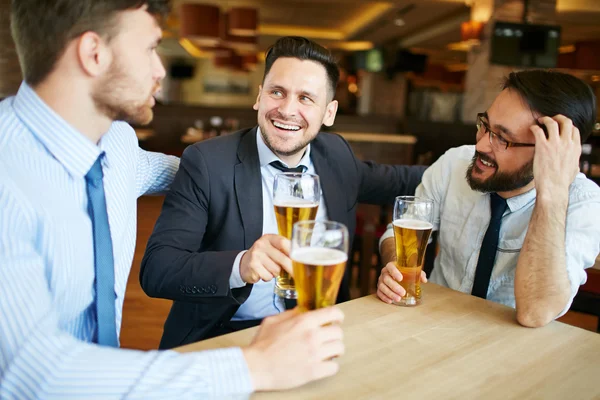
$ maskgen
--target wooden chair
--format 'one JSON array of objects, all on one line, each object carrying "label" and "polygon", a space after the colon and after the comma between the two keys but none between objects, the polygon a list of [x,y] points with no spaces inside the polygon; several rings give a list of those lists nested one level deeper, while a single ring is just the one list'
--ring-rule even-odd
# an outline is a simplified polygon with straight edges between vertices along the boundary
[{"label": "wooden chair", "polygon": [[590,314],[598,317],[597,333],[600,333],[600,261],[597,261],[595,266],[586,270],[588,277],[587,283],[580,288],[572,303],[570,310]]}]

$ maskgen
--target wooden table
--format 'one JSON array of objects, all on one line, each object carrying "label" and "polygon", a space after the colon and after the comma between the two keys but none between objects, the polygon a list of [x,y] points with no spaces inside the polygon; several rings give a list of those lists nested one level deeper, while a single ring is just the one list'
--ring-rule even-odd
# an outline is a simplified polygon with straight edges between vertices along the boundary
[{"label": "wooden table", "polygon": [[[412,309],[383,304],[374,296],[363,297],[340,305],[346,316],[344,324],[346,354],[340,359],[341,369],[337,376],[284,392],[254,394],[252,398],[259,399],[446,399],[450,398],[505,399],[511,398],[562,399],[600,399],[600,335],[554,321],[544,328],[532,329],[521,327],[516,323],[514,310],[500,305],[429,283],[424,286],[424,303]],[[180,348],[186,351],[246,345],[252,340],[256,327]]]}]

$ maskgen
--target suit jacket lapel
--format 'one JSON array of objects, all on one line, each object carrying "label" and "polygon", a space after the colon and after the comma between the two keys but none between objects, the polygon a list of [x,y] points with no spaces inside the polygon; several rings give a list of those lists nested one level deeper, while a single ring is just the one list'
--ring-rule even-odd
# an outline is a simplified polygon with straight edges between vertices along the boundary
[{"label": "suit jacket lapel", "polygon": [[328,219],[334,221],[343,223],[347,225],[346,216],[346,201],[344,197],[344,191],[343,184],[340,179],[334,172],[333,166],[329,164],[327,150],[318,137],[311,143],[311,158],[315,168],[316,172],[319,176],[321,188],[327,209]]},{"label": "suit jacket lapel", "polygon": [[242,137],[238,150],[238,158],[241,162],[234,167],[234,181],[237,201],[241,216],[244,233],[244,243],[247,250],[262,234],[263,209],[262,190],[262,181],[256,139],[257,130],[254,128],[249,131]]}]

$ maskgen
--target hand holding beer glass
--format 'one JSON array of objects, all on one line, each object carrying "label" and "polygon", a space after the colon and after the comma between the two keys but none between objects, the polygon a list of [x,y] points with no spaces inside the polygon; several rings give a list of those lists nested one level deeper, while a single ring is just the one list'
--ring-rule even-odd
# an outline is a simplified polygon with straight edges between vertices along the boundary
[{"label": "hand holding beer glass", "polygon": [[346,226],[340,223],[329,221],[301,221],[294,224],[292,238],[290,257],[292,261],[297,294],[298,309],[303,312],[331,306],[335,304],[337,296],[346,267],[349,237]]},{"label": "hand holding beer glass", "polygon": [[[314,220],[316,217],[320,199],[320,188],[319,177],[316,175],[301,173],[282,173],[275,176],[273,190],[273,201],[277,222],[279,234],[287,239],[291,239],[293,226],[297,221]],[[276,277],[275,292],[278,296],[289,299],[296,299],[296,293],[294,279],[285,270],[281,270],[280,275]]]},{"label": "hand holding beer glass", "polygon": [[402,280],[398,282],[407,293],[393,304],[408,306],[420,305],[421,300],[421,275],[427,244],[432,231],[433,201],[429,199],[407,196],[398,196],[395,202],[393,217],[393,224],[396,252],[396,266],[402,275]]}]

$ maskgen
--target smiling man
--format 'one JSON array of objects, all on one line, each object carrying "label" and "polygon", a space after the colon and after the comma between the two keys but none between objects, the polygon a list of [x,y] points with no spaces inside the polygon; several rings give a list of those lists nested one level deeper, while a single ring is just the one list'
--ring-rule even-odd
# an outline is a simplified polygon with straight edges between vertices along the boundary
[{"label": "smiling man", "polygon": [[[477,145],[451,149],[427,170],[416,195],[434,199],[434,230],[439,230],[440,252],[436,259],[430,281],[516,308],[518,322],[526,326],[542,326],[566,312],[580,285],[586,282],[585,268],[592,267],[600,249],[600,188],[577,170],[582,142],[591,134],[596,118],[596,100],[591,87],[573,76],[553,71],[532,70],[511,73],[505,81],[504,88],[487,111],[477,115]],[[378,296],[388,304],[404,294],[404,290],[397,282],[403,278],[396,268],[393,232],[389,229],[380,242],[383,261],[388,263],[384,268],[378,282]]]},{"label": "smiling man", "polygon": [[[284,37],[267,52],[264,77],[254,109],[258,111],[258,127],[193,145],[184,152],[180,168],[148,244],[140,275],[141,285],[148,295],[175,300],[166,323],[161,347],[168,348],[255,325],[263,318],[283,311],[287,306],[274,292],[274,278],[283,269],[290,272],[289,241],[278,235],[272,197],[274,175],[288,167],[319,175],[322,192],[316,219],[328,219],[343,223],[354,233],[356,203],[391,204],[396,195],[413,193],[421,178],[424,167],[386,166],[356,160],[346,140],[337,135],[319,132],[323,124],[331,127],[337,114],[337,102],[332,98],[339,78],[338,68],[329,51],[315,43],[301,37]],[[337,301],[349,300],[348,276],[346,272]]]}]

